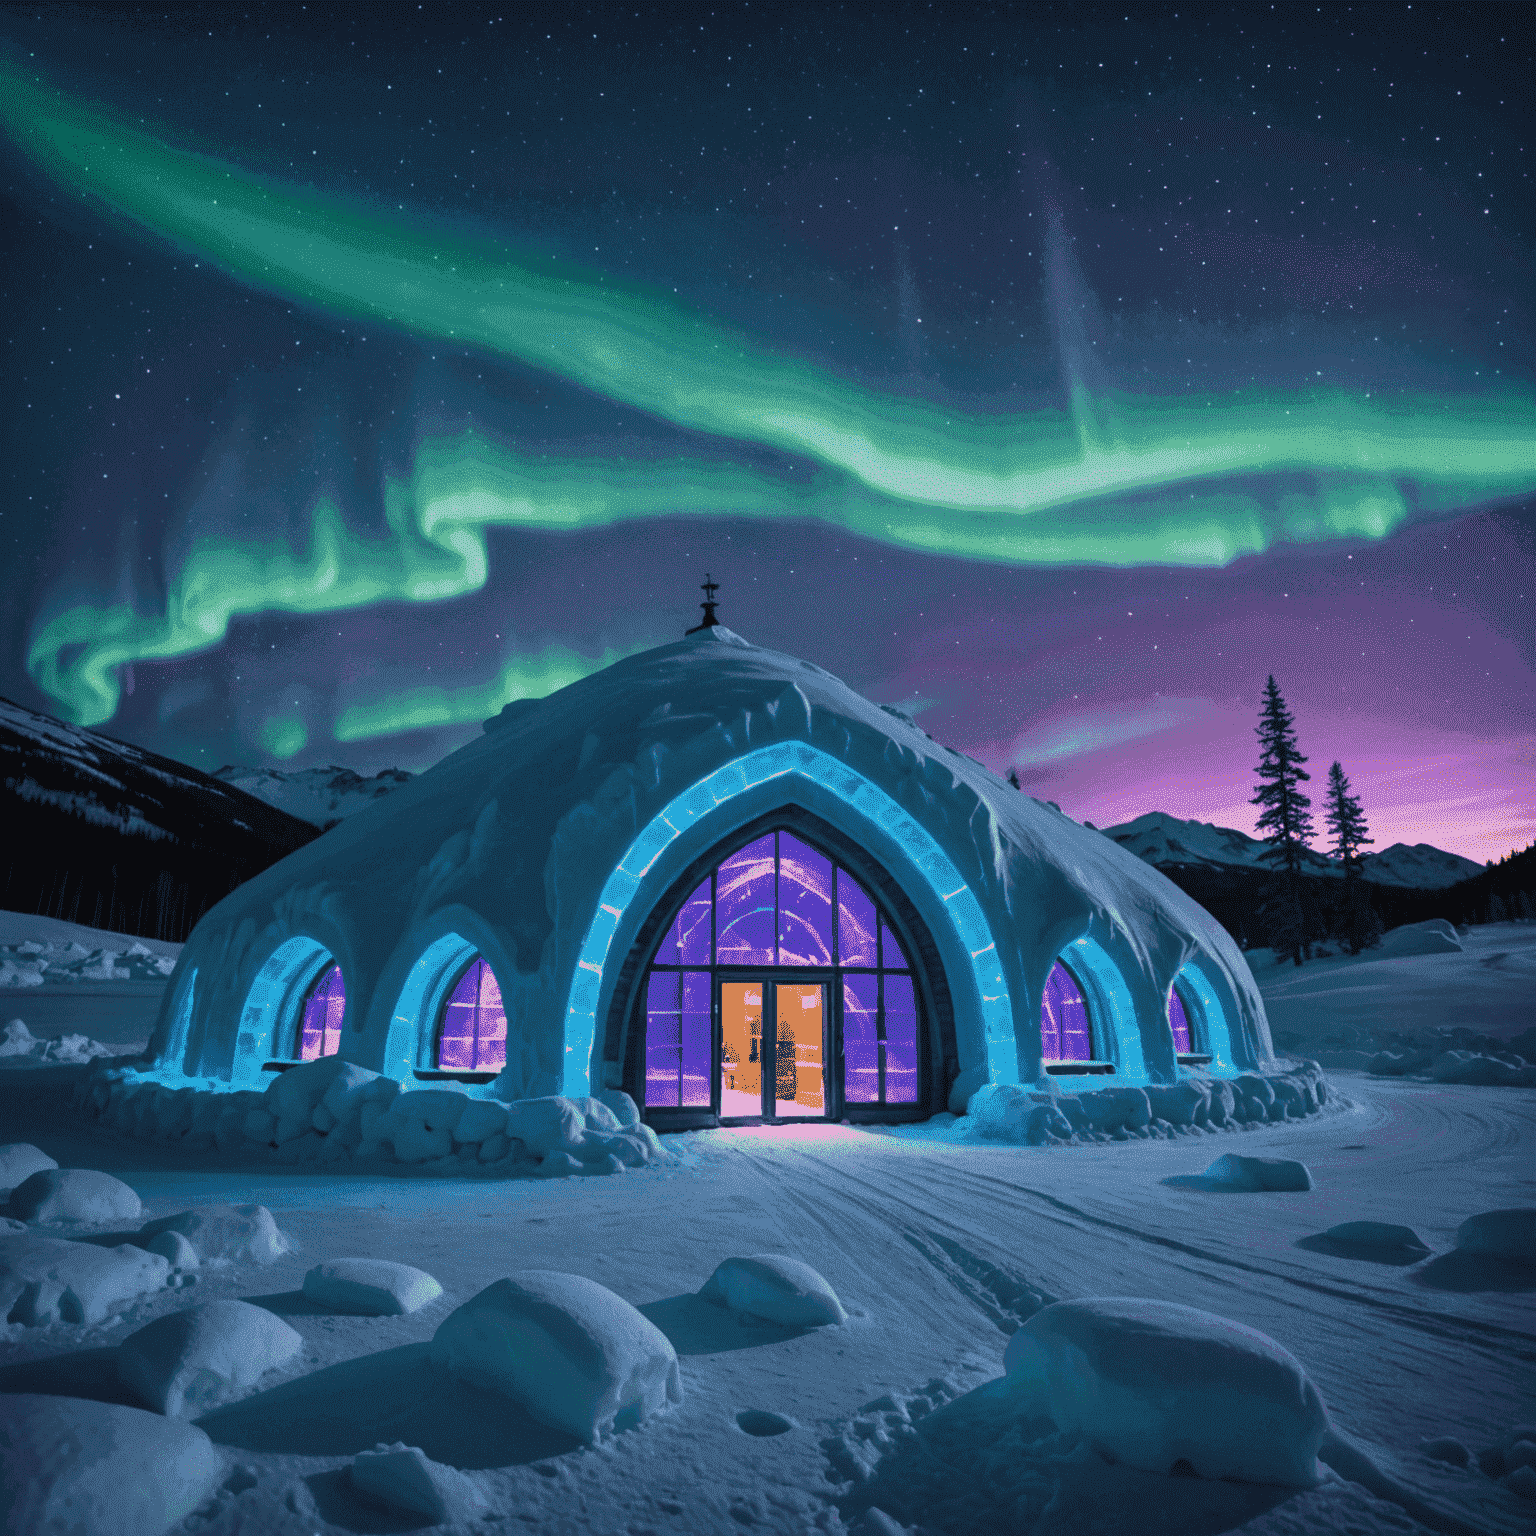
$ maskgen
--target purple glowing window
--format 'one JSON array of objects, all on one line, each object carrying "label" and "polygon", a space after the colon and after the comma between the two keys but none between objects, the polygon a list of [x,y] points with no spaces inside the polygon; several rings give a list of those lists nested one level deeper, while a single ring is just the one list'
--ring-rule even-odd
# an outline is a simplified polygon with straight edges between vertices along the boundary
[{"label": "purple glowing window", "polygon": [[333,962],[321,972],[311,987],[304,1001],[299,1032],[299,1059],[306,1062],[337,1053],[345,1005],[345,989],[340,966]]},{"label": "purple glowing window", "polygon": [[459,978],[444,1008],[438,1043],[437,1067],[450,1071],[500,1071],[505,1067],[507,1026],[500,989],[492,970],[482,957],[476,956]]},{"label": "purple glowing window", "polygon": [[916,1103],[918,1097],[917,1024],[916,1004],[911,976],[887,974],[883,978],[884,1024],[884,1103]]},{"label": "purple glowing window", "polygon": [[778,925],[779,964],[825,966],[833,962],[833,868],[831,860],[787,832],[779,833]]},{"label": "purple glowing window", "polygon": [[882,966],[886,969],[907,969],[907,962],[902,950],[889,926],[882,919],[881,928]]},{"label": "purple glowing window", "polygon": [[865,974],[848,974],[843,977],[843,1024],[844,1096],[847,1103],[879,1103],[880,1045],[878,1034],[878,976]]},{"label": "purple glowing window", "polygon": [[837,889],[839,938],[839,961],[843,965],[876,967],[877,963],[876,933],[877,917],[873,900],[845,870],[837,869]]},{"label": "purple glowing window", "polygon": [[1086,1002],[1077,981],[1059,960],[1053,966],[1043,995],[1041,1011],[1041,1038],[1042,1060],[1052,1062],[1093,1060]]},{"label": "purple glowing window", "polygon": [[708,965],[711,961],[711,929],[712,909],[710,881],[707,877],[689,897],[668,931],[657,952],[655,963],[671,965]]},{"label": "purple glowing window", "polygon": [[646,1074],[645,1097],[646,1106],[666,1108],[709,1107],[711,1100],[711,974],[707,971],[652,971],[647,986]]},{"label": "purple glowing window", "polygon": [[1191,1043],[1192,1035],[1189,1018],[1183,1000],[1176,985],[1171,992],[1169,1003],[1169,1020],[1176,1052],[1184,1054],[1191,1053],[1193,1048]]},{"label": "purple glowing window", "polygon": [[775,941],[776,907],[775,834],[768,833],[722,861],[717,870],[716,921],[716,963],[735,965],[773,965],[777,962]]}]

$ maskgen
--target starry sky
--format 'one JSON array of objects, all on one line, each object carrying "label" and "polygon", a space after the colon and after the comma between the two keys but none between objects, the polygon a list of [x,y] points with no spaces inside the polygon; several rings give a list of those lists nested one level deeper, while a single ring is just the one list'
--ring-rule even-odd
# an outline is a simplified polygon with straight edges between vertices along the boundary
[{"label": "starry sky", "polygon": [[1154,810],[1253,831],[1254,726],[1266,674],[1280,682],[1320,794],[1329,761],[1342,761],[1375,836],[1493,859],[1536,839],[1536,410],[1531,153],[1536,15],[1529,6],[775,6],[523,8],[409,5],[0,8],[0,227],[4,232],[3,695],[210,770],[223,763],[428,767],[513,697],[539,695],[694,624],[705,571],[720,581],[720,619],[747,638],[812,660],[1078,818],[1106,826]]}]

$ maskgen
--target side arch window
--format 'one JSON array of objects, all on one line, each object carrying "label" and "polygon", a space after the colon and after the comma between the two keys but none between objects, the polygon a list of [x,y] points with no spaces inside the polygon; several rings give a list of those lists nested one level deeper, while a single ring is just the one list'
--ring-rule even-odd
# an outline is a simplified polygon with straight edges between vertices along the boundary
[{"label": "side arch window", "polygon": [[1092,1022],[1084,989],[1072,971],[1058,959],[1052,967],[1042,998],[1040,1021],[1042,1061],[1046,1063],[1094,1061]]},{"label": "side arch window", "polygon": [[477,953],[472,957],[450,989],[443,1004],[436,1035],[434,1066],[443,1071],[501,1071],[506,1065],[507,1022],[499,984],[489,964]]},{"label": "side arch window", "polygon": [[340,965],[333,960],[322,968],[306,992],[297,1022],[295,1058],[301,1061],[312,1061],[338,1052],[346,999],[344,980]]}]

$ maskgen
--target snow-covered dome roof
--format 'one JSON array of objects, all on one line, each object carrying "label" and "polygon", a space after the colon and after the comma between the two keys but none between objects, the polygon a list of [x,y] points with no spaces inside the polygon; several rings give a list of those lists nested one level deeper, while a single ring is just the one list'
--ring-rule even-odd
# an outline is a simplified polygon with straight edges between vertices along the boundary
[{"label": "snow-covered dome roof", "polygon": [[584,1093],[623,1081],[633,989],[683,882],[776,817],[792,817],[808,839],[851,861],[901,909],[943,1019],[945,1082],[930,1107],[962,1101],[983,1082],[1046,1082],[1041,1061],[1040,1002],[1057,960],[1068,962],[1104,1025],[1104,1051],[1120,1082],[1174,1081],[1180,1070],[1167,1016],[1171,985],[1199,1016],[1213,1073],[1258,1067],[1273,1056],[1262,1004],[1243,955],[1211,916],[1141,859],[932,739],[901,711],[872,703],[817,666],[752,644],[719,625],[626,659],[542,699],[510,703],[470,745],[243,885],[202,919],[186,946],[151,1048],[163,1068],[258,1085],[303,956],[333,956],[346,982],[340,1055],[403,1080],[426,1065],[447,970],[478,954],[496,976],[506,1017],[505,1097]]}]

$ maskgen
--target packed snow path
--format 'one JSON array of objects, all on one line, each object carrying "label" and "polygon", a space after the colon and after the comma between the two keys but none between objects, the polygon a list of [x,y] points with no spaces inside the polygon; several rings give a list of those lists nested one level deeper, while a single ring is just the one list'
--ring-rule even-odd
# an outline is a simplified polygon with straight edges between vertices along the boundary
[{"label": "packed snow path", "polygon": [[[1043,1150],[952,1145],[817,1126],[814,1132],[718,1131],[668,1141],[681,1154],[662,1167],[604,1180],[486,1183],[193,1164],[181,1153],[117,1139],[64,1111],[75,1068],[19,1073],[0,1083],[0,1120],[67,1166],[104,1168],[133,1184],[152,1216],[216,1201],[260,1201],[301,1247],[266,1267],[205,1270],[195,1300],[238,1297],[266,1303],[305,1338],[295,1365],[201,1423],[255,1482],[223,1497],[200,1532],[363,1530],[345,1472],[354,1454],[400,1440],[474,1474],[493,1506],[529,1532],[838,1532],[853,1454],[880,1434],[879,1400],[943,1402],[998,1376],[1010,1332],[1043,1303],[1083,1295],[1136,1295],[1186,1303],[1259,1328],[1295,1355],[1322,1392],[1334,1422],[1428,1503],[1491,1533],[1529,1530],[1532,1506],[1481,1474],[1424,1458],[1420,1442],[1450,1435],[1476,1452],[1536,1416],[1536,1278],[1473,1272],[1452,1253],[1457,1225],[1473,1212],[1531,1203],[1536,1093],[1498,1088],[1448,1087],[1337,1074],[1333,1086],[1356,1108],[1238,1135]],[[447,1313],[498,1276],[522,1267],[586,1274],[633,1302],[674,1340],[683,1367],[684,1403],[594,1452],[507,1413],[484,1414],[430,1374],[424,1346]],[[851,1313],[847,1325],[801,1332],[744,1325],[694,1296],[724,1257],[770,1251],[800,1257],[826,1277]],[[190,1298],[178,1291],[98,1328],[15,1330],[0,1351],[0,1390],[112,1396],[109,1345]],[[408,1317],[339,1318],[304,1303],[299,1286],[314,1264],[343,1255],[398,1259],[436,1275],[446,1294]],[[1330,1483],[1312,1492],[1235,1504],[1225,1524],[1180,1520],[1180,1531],[1403,1533],[1421,1528],[1355,1484]],[[1224,1150],[1304,1161],[1317,1185],[1306,1193],[1218,1194],[1164,1185],[1167,1176],[1201,1171]],[[1351,1219],[1409,1225],[1438,1256],[1413,1267],[1339,1255],[1303,1241]],[[1095,1529],[1145,1536],[1165,1528],[1180,1482],[1115,1468],[1116,1497]]]}]

